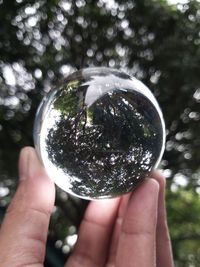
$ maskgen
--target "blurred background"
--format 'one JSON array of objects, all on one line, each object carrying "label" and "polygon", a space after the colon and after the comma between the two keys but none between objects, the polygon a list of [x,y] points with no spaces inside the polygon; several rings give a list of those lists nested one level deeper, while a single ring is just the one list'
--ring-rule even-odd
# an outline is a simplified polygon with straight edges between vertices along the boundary
[{"label": "blurred background", "polygon": [[[168,218],[176,266],[200,266],[200,122],[200,2],[192,1],[140,0],[38,0],[34,1],[16,0],[0,0],[0,222],[3,217],[7,206],[15,190],[18,179],[17,166],[19,152],[22,147],[33,144],[32,131],[35,114],[41,98],[59,82],[74,70],[89,66],[107,66],[121,69],[143,81],[152,91],[158,100],[164,114],[167,130],[166,150],[160,166],[167,178],[167,200]],[[57,197],[49,231],[45,267],[61,267],[69,255],[77,237],[77,230],[87,202],[70,196],[61,190],[57,190]]]}]

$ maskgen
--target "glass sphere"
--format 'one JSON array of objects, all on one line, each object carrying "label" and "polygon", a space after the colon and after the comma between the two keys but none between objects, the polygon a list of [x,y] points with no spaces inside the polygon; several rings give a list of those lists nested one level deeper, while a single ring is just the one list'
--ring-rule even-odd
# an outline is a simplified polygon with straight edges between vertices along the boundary
[{"label": "glass sphere", "polygon": [[36,149],[48,174],[57,185],[67,192],[80,198],[91,199],[109,198],[118,196],[131,191],[146,177],[150,171],[158,165],[164,150],[165,136],[164,120],[158,104],[150,90],[140,81],[119,70],[99,67],[82,69],[68,76],[61,86],[51,90],[41,103],[36,114],[34,129],[34,140]]}]

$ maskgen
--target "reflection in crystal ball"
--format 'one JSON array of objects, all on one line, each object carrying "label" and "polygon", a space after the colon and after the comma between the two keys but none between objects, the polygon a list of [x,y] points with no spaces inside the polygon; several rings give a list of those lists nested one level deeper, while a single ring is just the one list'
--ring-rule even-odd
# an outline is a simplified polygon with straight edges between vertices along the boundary
[{"label": "reflection in crystal ball", "polygon": [[164,121],[159,106],[151,92],[143,83],[121,71],[107,68],[88,68],[76,72],[70,75],[61,86],[53,90],[43,99],[36,116],[34,130],[34,140],[36,148],[48,174],[59,187],[76,196],[87,199],[111,198],[132,191],[148,174],[154,168],[158,165],[164,149],[165,135]]}]

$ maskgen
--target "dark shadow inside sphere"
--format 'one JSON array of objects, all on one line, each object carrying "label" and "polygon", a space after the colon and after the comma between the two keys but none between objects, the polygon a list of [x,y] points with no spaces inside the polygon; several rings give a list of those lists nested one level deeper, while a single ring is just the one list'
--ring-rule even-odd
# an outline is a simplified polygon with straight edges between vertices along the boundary
[{"label": "dark shadow inside sphere", "polygon": [[[49,108],[42,108],[43,115],[43,127],[48,128],[44,139],[46,152],[48,159],[42,157],[45,166],[48,170],[48,161],[65,174],[68,186],[68,192],[84,198],[97,198],[114,197],[129,192],[135,188],[146,176],[158,162],[162,153],[164,142],[164,128],[161,113],[154,98],[148,89],[141,83],[122,72],[105,68],[93,68],[77,72],[71,75],[60,88],[51,93],[44,106]],[[56,183],[56,177],[53,178]],[[136,88],[139,86],[143,88]]]}]

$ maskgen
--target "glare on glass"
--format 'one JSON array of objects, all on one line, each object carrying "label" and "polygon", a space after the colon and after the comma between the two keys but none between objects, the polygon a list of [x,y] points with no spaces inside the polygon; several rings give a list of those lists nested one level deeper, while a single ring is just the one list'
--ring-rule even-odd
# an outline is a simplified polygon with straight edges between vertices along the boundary
[{"label": "glare on glass", "polygon": [[164,150],[165,136],[165,129],[163,117],[156,99],[147,87],[140,81],[119,70],[99,67],[83,69],[68,76],[61,86],[54,89],[44,98],[39,107],[36,116],[34,130],[34,140],[37,152],[41,159],[48,174],[57,185],[72,195],[87,199],[109,198],[124,194],[131,191],[148,175],[150,171],[158,165]]}]

